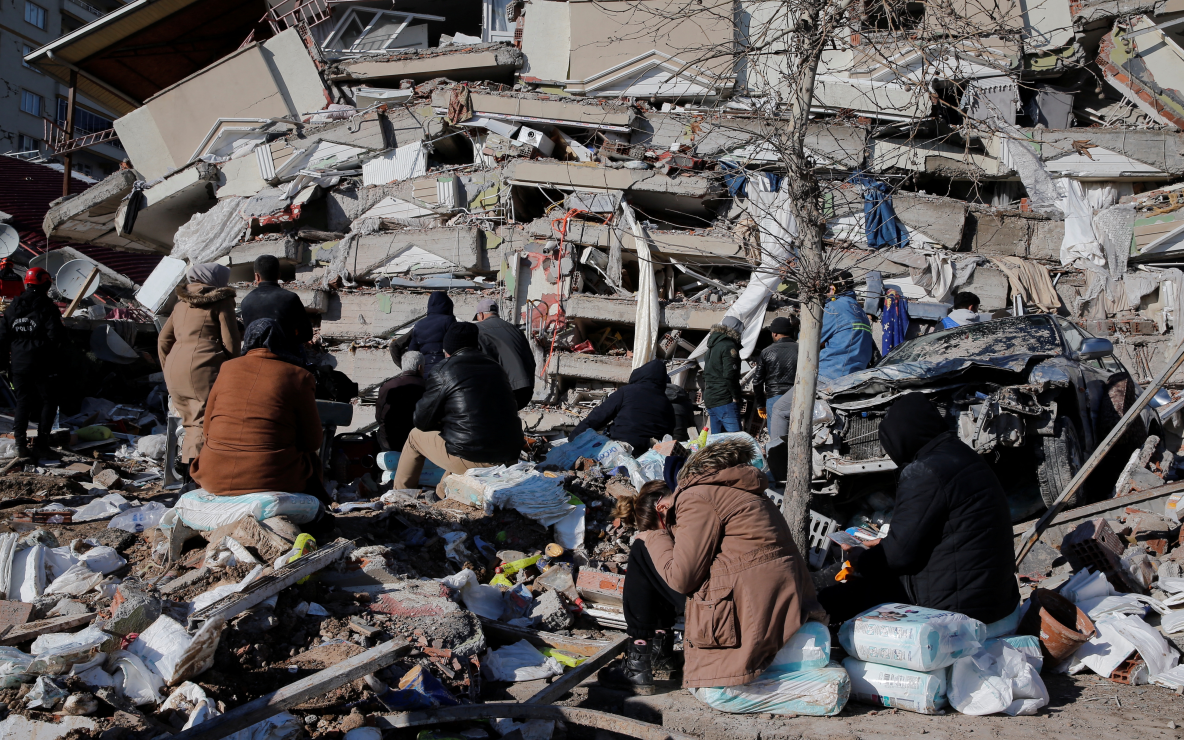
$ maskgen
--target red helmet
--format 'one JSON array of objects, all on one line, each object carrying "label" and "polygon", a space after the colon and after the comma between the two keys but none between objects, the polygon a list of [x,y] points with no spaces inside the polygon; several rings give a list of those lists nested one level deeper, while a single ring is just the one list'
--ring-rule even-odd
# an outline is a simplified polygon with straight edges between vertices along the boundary
[{"label": "red helmet", "polygon": [[49,285],[52,281],[50,273],[39,267],[34,267],[27,270],[24,280],[25,286],[34,285]]}]

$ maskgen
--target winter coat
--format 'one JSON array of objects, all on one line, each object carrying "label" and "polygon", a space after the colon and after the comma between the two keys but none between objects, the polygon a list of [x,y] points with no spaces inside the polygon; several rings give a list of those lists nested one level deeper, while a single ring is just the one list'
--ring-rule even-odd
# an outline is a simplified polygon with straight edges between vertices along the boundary
[{"label": "winter coat", "polygon": [[260,282],[241,302],[241,315],[245,327],[249,327],[252,322],[261,318],[272,318],[280,323],[286,335],[293,339],[294,344],[301,345],[312,340],[313,334],[310,318],[302,302],[296,294],[283,288],[277,282]]},{"label": "winter coat", "polygon": [[242,341],[235,312],[235,291],[231,288],[218,288],[198,282],[176,287],[177,304],[158,337],[158,353],[173,407],[180,414],[185,431],[183,460],[190,461],[197,456],[203,442],[203,421],[207,400],[223,363],[239,356]]},{"label": "winter coat", "polygon": [[740,380],[740,362],[741,334],[737,331],[720,324],[712,325],[708,341],[708,348],[703,367],[705,386],[703,393],[704,408],[711,409],[741,400]]},{"label": "winter coat", "polygon": [[798,344],[790,339],[783,339],[767,347],[760,353],[753,378],[753,387],[758,405],[763,405],[768,398],[781,395],[792,389],[795,382],[798,357]]},{"label": "winter coat", "polygon": [[685,441],[689,440],[687,429],[695,424],[694,417],[696,410],[694,405],[685,389],[673,383],[667,383],[665,395],[672,402],[675,418],[675,425],[671,436],[678,441]]},{"label": "winter coat", "polygon": [[321,423],[315,400],[315,380],[309,371],[285,361],[267,349],[253,349],[243,356],[224,363],[208,400],[204,422],[205,444],[191,468],[191,475],[207,492],[217,495],[234,495],[271,491],[303,493],[311,478],[320,479]]},{"label": "winter coat", "polygon": [[413,418],[416,405],[425,392],[425,380],[417,374],[404,374],[388,380],[381,386],[377,399],[376,410],[376,418],[379,422],[378,439],[381,449],[401,451],[410,432],[415,427]]},{"label": "winter coat", "polygon": [[536,360],[523,330],[498,317],[491,317],[477,323],[480,347],[485,354],[499,363],[506,374],[513,391],[534,387]]},{"label": "winter coat", "polygon": [[632,371],[628,384],[619,388],[589,414],[569,435],[569,439],[573,439],[587,429],[601,430],[608,426],[607,436],[611,439],[626,442],[632,446],[634,457],[639,456],[650,448],[652,439],[660,440],[675,430],[675,413],[673,405],[666,394],[667,378],[666,366],[663,360],[655,359]]},{"label": "winter coat", "polygon": [[424,376],[429,377],[436,365],[444,360],[443,340],[448,328],[457,322],[453,312],[453,302],[445,292],[433,292],[428,299],[427,315],[416,323],[410,333],[411,339],[405,349],[424,353]]},{"label": "winter coat", "polygon": [[678,475],[670,529],[647,535],[646,547],[657,569],[672,589],[689,596],[686,606],[684,642],[685,660],[683,684],[685,688],[734,686],[750,682],[769,666],[776,654],[808,618],[825,619],[804,560],[797,550],[785,518],[764,493],[768,479],[751,464],[752,445],[735,439],[712,444],[691,456]]},{"label": "winter coat", "polygon": [[505,374],[499,365],[476,348],[463,348],[439,364],[427,381],[424,395],[417,404],[414,416],[415,427],[424,431],[439,431],[449,454],[471,462],[494,463],[513,463],[518,459],[524,440],[516,403]]},{"label": "winter coat", "polygon": [[819,358],[819,380],[830,380],[866,369],[872,359],[874,344],[870,323],[866,313],[857,301],[853,292],[847,292],[834,297],[824,308],[820,341],[822,346]]},{"label": "winter coat", "polygon": [[1010,513],[1005,492],[988,464],[954,434],[924,394],[910,393],[895,402],[879,428],[881,445],[901,470],[890,531],[880,544],[869,549],[857,562],[859,574],[870,578],[901,577],[913,605],[961,613],[988,624],[1012,613],[1019,602]]},{"label": "winter coat", "polygon": [[0,350],[4,359],[9,361],[12,373],[16,375],[34,374],[41,376],[53,376],[61,374],[61,344],[66,337],[60,311],[44,290],[39,290],[29,287],[16,297],[5,311],[3,320],[0,324]]}]

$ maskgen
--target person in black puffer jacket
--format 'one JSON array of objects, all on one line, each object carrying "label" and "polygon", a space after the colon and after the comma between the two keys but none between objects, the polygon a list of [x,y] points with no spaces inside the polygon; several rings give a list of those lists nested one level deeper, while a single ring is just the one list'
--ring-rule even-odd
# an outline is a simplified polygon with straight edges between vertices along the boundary
[{"label": "person in black puffer jacket", "polygon": [[798,323],[796,317],[776,317],[770,327],[774,343],[763,350],[757,361],[752,380],[756,403],[765,410],[765,417],[772,416],[772,407],[781,396],[792,390],[796,377],[796,370],[798,359],[798,346],[796,342],[798,331]]},{"label": "person in black puffer jacket", "polygon": [[1009,616],[1019,604],[1010,517],[1006,496],[995,474],[981,457],[959,439],[925,395],[912,392],[895,401],[878,430],[882,447],[901,470],[889,534],[866,550],[852,549],[845,553],[860,578],[823,589],[818,598],[836,624],[882,603],[897,602],[960,613],[988,624]]},{"label": "person in black puffer jacket", "polygon": [[[419,487],[419,478],[426,459],[451,473],[462,474],[469,469],[515,463],[525,442],[516,404],[506,374],[499,365],[479,349],[479,330],[473,323],[461,322],[449,328],[443,339],[442,348],[446,358],[427,380],[424,395],[416,405],[414,416],[415,425],[402,449],[394,481],[395,489],[414,489]],[[443,495],[442,482],[437,492]]]},{"label": "person in black puffer jacket", "polygon": [[457,323],[454,313],[454,304],[445,292],[435,292],[430,295],[427,306],[427,315],[417,322],[410,333],[410,339],[406,350],[421,352],[424,356],[424,378],[429,377],[437,365],[444,360],[444,351],[443,342],[446,332]]},{"label": "person in black puffer jacket", "polygon": [[31,268],[26,272],[24,292],[15,298],[5,311],[0,326],[0,355],[10,371],[17,402],[13,431],[18,457],[28,457],[27,434],[29,418],[34,411],[40,409],[35,454],[40,457],[50,453],[49,438],[57,413],[62,367],[60,352],[65,333],[60,311],[47,294],[53,279],[43,268]]},{"label": "person in black puffer jacket", "polygon": [[569,441],[588,429],[601,430],[608,426],[607,436],[611,439],[631,444],[634,458],[650,449],[652,439],[660,440],[667,434],[672,434],[675,427],[675,410],[666,394],[667,374],[664,360],[655,359],[634,370],[631,374],[628,384],[618,389],[588,415],[569,435]]}]

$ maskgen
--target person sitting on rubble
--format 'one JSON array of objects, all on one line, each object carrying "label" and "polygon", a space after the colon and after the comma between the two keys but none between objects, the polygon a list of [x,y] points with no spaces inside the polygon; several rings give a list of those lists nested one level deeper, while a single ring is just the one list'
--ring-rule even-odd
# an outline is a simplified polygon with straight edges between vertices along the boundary
[{"label": "person sitting on rubble", "polygon": [[[825,620],[804,560],[798,553],[785,517],[765,494],[766,476],[751,464],[753,449],[749,442],[737,439],[720,441],[694,453],[680,469],[668,464],[665,485],[655,482],[644,485],[636,503],[634,519],[641,530],[631,548],[621,602],[628,634],[632,637],[622,666],[602,670],[597,678],[604,684],[642,694],[653,694],[654,670],[664,673],[674,670],[669,634],[678,613],[678,595],[686,595],[683,688],[738,686],[756,679],[807,619]],[[670,482],[678,486],[670,493]]]},{"label": "person sitting on rubble", "polygon": [[293,346],[293,351],[300,355],[299,347],[313,340],[313,332],[311,322],[302,302],[296,294],[279,286],[280,270],[279,260],[273,255],[266,254],[255,258],[254,267],[256,287],[241,301],[241,314],[244,326],[249,327],[257,320],[268,318],[277,321]]},{"label": "person sitting on rubble", "polygon": [[322,440],[322,428],[315,397],[315,379],[303,364],[285,329],[274,319],[266,318],[253,321],[247,328],[240,357],[224,362],[210,394],[205,413],[205,444],[191,466],[191,478],[208,493],[221,496],[233,496],[261,492],[305,493],[323,502],[318,518],[302,527],[311,534],[331,530],[333,517],[326,512],[330,501],[322,484],[322,467],[319,456]]},{"label": "person sitting on rubble", "polygon": [[687,390],[676,384],[667,382],[665,395],[671,402],[674,411],[675,425],[671,434],[673,439],[681,442],[688,441],[690,437],[688,429],[696,425],[695,418],[696,409]]},{"label": "person sitting on rubble", "polygon": [[199,453],[203,443],[203,422],[207,401],[222,364],[240,355],[241,335],[235,312],[235,291],[227,286],[231,274],[228,267],[214,263],[190,265],[187,271],[188,283],[175,289],[178,301],[160,333],[158,340],[158,353],[172,407],[181,417],[185,431],[182,455],[182,465],[187,479],[189,466]]},{"label": "person sitting on rubble", "polygon": [[454,313],[454,304],[445,291],[439,291],[430,294],[427,305],[427,315],[417,321],[409,334],[410,340],[406,346],[407,350],[422,352],[424,356],[424,378],[429,377],[437,365],[444,360],[443,340],[447,331],[457,323]]},{"label": "person sitting on rubble", "polygon": [[941,329],[954,328],[965,325],[990,320],[990,314],[978,314],[978,308],[980,304],[980,299],[976,294],[969,292],[960,292],[954,295],[953,309],[941,322]]},{"label": "person sitting on rubble", "polygon": [[787,392],[791,391],[795,382],[798,357],[798,346],[796,342],[798,331],[798,322],[796,317],[776,317],[770,327],[773,343],[762,351],[757,361],[752,382],[759,414],[768,419],[771,415],[774,404]]},{"label": "person sitting on rubble", "polygon": [[47,295],[53,279],[45,269],[35,267],[27,270],[24,280],[25,290],[6,308],[0,327],[0,358],[9,371],[17,403],[14,415],[13,429],[17,458],[29,458],[27,432],[30,416],[39,410],[38,431],[33,454],[39,457],[50,456],[49,440],[57,414],[62,375],[61,346],[66,337],[60,310]]},{"label": "person sitting on rubble", "polygon": [[480,347],[485,354],[499,363],[509,379],[518,408],[525,408],[530,402],[534,392],[536,360],[524,333],[521,329],[500,318],[497,301],[490,299],[483,299],[478,303],[475,321],[479,331]]},{"label": "person sitting on rubble", "polygon": [[818,377],[820,382],[834,379],[866,369],[873,358],[874,344],[869,318],[857,300],[854,291],[854,277],[849,271],[843,270],[831,285],[828,293],[829,299],[824,307],[821,333]]},{"label": "person sitting on rubble", "polygon": [[742,341],[743,323],[735,317],[727,316],[718,324],[712,326],[708,341],[708,349],[703,365],[703,374],[705,385],[702,396],[709,419],[712,433],[741,431],[740,412],[741,393],[740,382],[740,352]]},{"label": "person sitting on rubble", "polygon": [[409,434],[414,427],[413,419],[416,405],[425,392],[425,381],[423,377],[424,358],[421,352],[408,351],[401,356],[401,374],[386,381],[379,390],[376,406],[376,417],[379,422],[378,433],[378,441],[382,450],[402,450]]},{"label": "person sitting on rubble", "polygon": [[845,555],[858,577],[820,590],[819,599],[835,624],[880,604],[895,602],[960,613],[988,624],[1007,618],[1018,606],[1020,600],[1015,573],[1011,519],[1006,495],[996,476],[983,458],[961,440],[925,395],[915,391],[895,400],[878,429],[881,446],[900,470],[890,528],[886,537],[868,543],[868,548],[844,548]]},{"label": "person sitting on rubble", "polygon": [[573,439],[588,429],[600,431],[607,427],[606,435],[611,439],[628,443],[635,458],[650,449],[653,440],[661,441],[665,435],[673,433],[676,425],[675,410],[666,394],[667,374],[665,362],[656,358],[632,371],[628,384],[617,389],[570,432],[568,439]]},{"label": "person sitting on rubble", "polygon": [[[401,490],[417,489],[425,459],[450,473],[462,475],[469,469],[516,463],[525,441],[517,407],[506,375],[499,365],[479,349],[479,329],[473,323],[459,322],[451,326],[443,337],[442,348],[445,358],[427,380],[424,395],[417,404],[414,415],[415,426],[402,449],[394,480],[394,488]],[[437,491],[443,495],[442,481]]]}]

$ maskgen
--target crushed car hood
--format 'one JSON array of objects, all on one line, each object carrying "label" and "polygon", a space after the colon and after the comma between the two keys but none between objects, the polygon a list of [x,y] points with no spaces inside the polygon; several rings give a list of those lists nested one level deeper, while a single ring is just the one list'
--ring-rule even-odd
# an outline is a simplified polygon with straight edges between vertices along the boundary
[{"label": "crushed car hood", "polygon": [[935,379],[959,375],[969,370],[978,368],[1007,371],[1019,374],[1024,372],[1032,361],[1046,359],[1051,355],[1023,353],[985,358],[951,358],[935,361],[917,361],[879,366],[831,380],[819,387],[818,394],[821,399],[828,400],[847,395],[873,395],[913,387],[930,385]]}]

